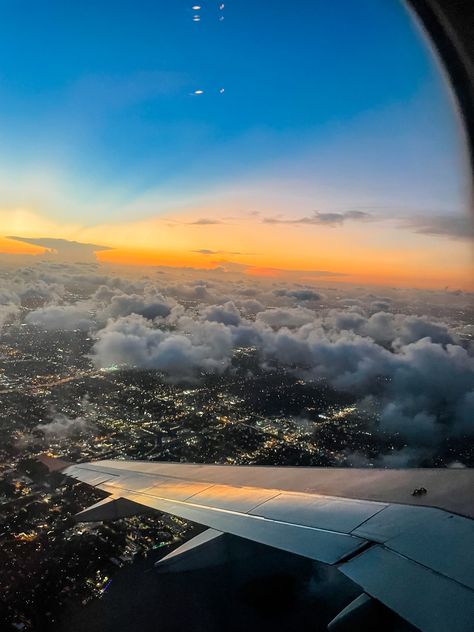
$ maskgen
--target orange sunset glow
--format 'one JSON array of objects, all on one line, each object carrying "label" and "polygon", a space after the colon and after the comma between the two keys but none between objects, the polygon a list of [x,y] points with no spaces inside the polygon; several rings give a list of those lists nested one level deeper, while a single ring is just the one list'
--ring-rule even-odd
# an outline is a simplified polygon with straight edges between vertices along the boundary
[{"label": "orange sunset glow", "polygon": [[[76,241],[101,244],[111,249],[96,253],[98,261],[109,264],[144,266],[163,266],[214,269],[219,267],[253,276],[312,279],[316,282],[327,281],[324,277],[326,273],[332,282],[359,283],[434,288],[448,285],[473,290],[472,255],[470,243],[461,239],[447,239],[441,235],[427,235],[408,230],[392,220],[372,221],[358,224],[301,226],[266,222],[265,218],[244,216],[221,220],[209,213],[204,222],[201,208],[198,215],[178,215],[126,223],[72,228],[50,223],[49,235]],[[45,248],[3,237],[0,243],[1,252],[11,255],[28,255],[40,258]],[[42,235],[41,228],[46,220],[29,213],[25,224],[14,221],[10,227],[31,237]]]}]

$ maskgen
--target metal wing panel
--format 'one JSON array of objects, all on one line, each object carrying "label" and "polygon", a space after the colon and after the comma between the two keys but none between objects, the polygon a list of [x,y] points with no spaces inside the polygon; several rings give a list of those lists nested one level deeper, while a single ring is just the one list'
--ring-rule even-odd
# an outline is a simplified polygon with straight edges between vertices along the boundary
[{"label": "metal wing panel", "polygon": [[115,468],[97,465],[90,463],[84,463],[86,464],[75,465],[71,465],[63,469],[63,473],[68,476],[75,478],[89,484],[89,481],[95,476],[107,474],[110,478],[115,477],[119,477],[122,473]]},{"label": "metal wing panel", "polygon": [[192,481],[186,481],[171,479],[146,477],[141,486],[138,476],[132,479],[126,478],[119,478],[110,485],[108,481],[106,485],[106,491],[113,491],[125,495],[130,492],[145,492],[148,494],[154,494],[174,500],[185,500],[211,487],[208,483],[200,483]]},{"label": "metal wing panel", "polygon": [[307,494],[280,494],[262,504],[257,509],[253,509],[250,513],[272,519],[292,522],[297,517],[299,524],[346,533],[350,533],[354,529],[386,507],[387,505],[379,503],[343,499],[324,496],[315,496]]},{"label": "metal wing panel", "polygon": [[140,474],[131,472],[133,473],[127,474],[123,473],[108,479],[107,482],[107,488],[111,493],[115,493],[116,488],[140,491],[145,491],[155,486],[157,483],[158,478],[156,477],[140,475]]},{"label": "metal wing panel", "polygon": [[366,592],[386,605],[421,630],[428,632],[472,632],[474,617],[474,602],[473,593],[470,589],[400,555],[377,545],[339,566],[340,571],[363,588]]},{"label": "metal wing panel", "polygon": [[441,511],[437,509],[426,507],[414,507],[410,506],[393,504],[388,506],[384,509],[353,530],[353,534],[360,536],[379,543],[383,543],[393,538],[411,528],[419,529],[423,531],[427,523]]},{"label": "metal wing panel", "polygon": [[399,505],[392,505],[387,507],[350,533],[385,545],[385,547],[456,581],[461,583],[474,590],[474,524],[473,520],[432,508],[418,508]]},{"label": "metal wing panel", "polygon": [[204,505],[220,509],[230,510],[245,513],[252,513],[252,510],[264,503],[279,493],[275,490],[268,490],[255,488],[241,487],[235,487],[220,485],[212,485],[205,490],[196,494],[192,499],[193,504]]},{"label": "metal wing panel", "polygon": [[307,527],[292,523],[280,522],[233,511],[195,504],[190,501],[175,501],[153,495],[131,493],[124,496],[130,501],[201,524],[208,527],[280,549],[328,564],[335,564],[352,555],[366,546],[367,542],[355,536]]},{"label": "metal wing panel", "polygon": [[102,482],[115,478],[118,478],[118,476],[111,473],[107,473],[103,471],[94,470],[85,467],[81,468],[74,465],[74,471],[68,474],[74,478],[92,486],[95,486]]},{"label": "metal wing panel", "polygon": [[[474,518],[474,468],[454,469],[408,469],[402,470],[390,469],[248,466],[193,464],[115,460],[105,460],[87,464],[95,468],[116,470],[124,470],[224,485],[258,487],[277,489],[281,491],[299,492],[388,503],[400,503],[417,506],[431,506]],[[415,487],[425,487],[429,493],[423,496],[412,496]]]},{"label": "metal wing panel", "polygon": [[411,528],[386,542],[385,546],[396,552],[459,582],[474,590],[474,521],[441,511],[437,511],[436,515],[432,515],[430,520],[425,521],[423,529]]}]

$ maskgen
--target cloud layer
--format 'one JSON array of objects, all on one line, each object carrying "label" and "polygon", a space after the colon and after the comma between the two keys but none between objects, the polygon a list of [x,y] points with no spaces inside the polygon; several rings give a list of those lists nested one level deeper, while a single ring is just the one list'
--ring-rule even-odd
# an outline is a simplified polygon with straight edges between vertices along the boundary
[{"label": "cloud layer", "polygon": [[[41,330],[84,330],[94,341],[89,360],[98,368],[117,367],[158,370],[169,383],[197,382],[209,375],[233,374],[238,351],[243,347],[253,354],[261,371],[284,370],[306,381],[324,381],[334,389],[355,398],[360,412],[373,420],[373,432],[396,437],[419,454],[425,454],[450,437],[457,438],[474,435],[474,352],[469,324],[455,321],[455,315],[468,312],[471,297],[463,293],[405,293],[395,290],[383,295],[349,287],[345,289],[269,281],[263,282],[216,272],[201,279],[200,272],[187,270],[172,274],[164,269],[141,277],[112,276],[94,268],[46,264],[20,270],[12,276],[0,277],[0,325],[13,327],[20,322]],[[79,425],[57,418],[44,432],[65,432]],[[443,306],[452,316],[443,320],[438,315]]]}]

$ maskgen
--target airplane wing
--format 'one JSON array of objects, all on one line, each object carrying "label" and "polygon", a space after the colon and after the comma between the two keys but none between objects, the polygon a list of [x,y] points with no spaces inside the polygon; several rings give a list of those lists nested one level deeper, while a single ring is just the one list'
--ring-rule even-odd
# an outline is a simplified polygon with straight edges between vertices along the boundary
[{"label": "airplane wing", "polygon": [[471,632],[474,628],[474,469],[420,469],[400,470],[203,465],[113,460],[76,464],[59,463],[49,457],[39,457],[47,466],[75,479],[107,492],[111,496],[77,514],[78,520],[95,521],[131,516],[146,507],[176,516],[209,527],[211,536],[198,536],[200,544],[224,533],[254,541],[334,566],[363,589],[366,594],[379,601],[423,632]]}]

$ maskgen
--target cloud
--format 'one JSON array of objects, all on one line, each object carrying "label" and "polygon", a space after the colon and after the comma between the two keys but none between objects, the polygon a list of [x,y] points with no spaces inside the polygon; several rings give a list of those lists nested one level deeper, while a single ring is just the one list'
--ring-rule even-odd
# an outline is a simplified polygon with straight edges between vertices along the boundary
[{"label": "cloud", "polygon": [[56,305],[41,308],[33,311],[26,316],[25,321],[30,324],[43,329],[50,330],[61,330],[65,331],[82,330],[87,330],[94,326],[94,320],[89,310],[80,304],[74,304],[72,305],[64,305],[60,306]]},{"label": "cloud", "polygon": [[374,458],[370,458],[366,455],[359,451],[346,453],[346,463],[352,467],[363,467],[374,466],[382,468],[404,468],[417,467],[426,458],[430,458],[430,449],[417,447],[406,446],[399,450],[394,449],[385,454],[381,454]]},{"label": "cloud", "polygon": [[378,344],[396,347],[414,342],[429,337],[433,342],[446,345],[454,343],[454,339],[446,324],[434,322],[426,317],[421,317],[412,315],[396,314],[385,312],[377,312],[368,317],[357,312],[347,311],[331,310],[326,319],[326,325],[332,326],[336,332],[346,330],[352,331],[359,335],[371,338]]},{"label": "cloud", "polygon": [[0,278],[0,328],[7,322],[14,320],[21,314],[21,307],[37,307],[52,303],[59,301],[64,294],[64,286],[56,283],[48,283],[39,278],[35,275],[31,274],[29,270],[24,270],[16,271],[15,275],[10,275],[6,278]]},{"label": "cloud", "polygon": [[265,310],[265,306],[259,300],[253,299],[246,299],[244,300],[236,300],[235,303],[244,313],[249,314],[257,314],[257,313]]},{"label": "cloud", "polygon": [[187,222],[188,224],[193,225],[208,225],[223,224],[224,222],[218,219],[210,218],[200,218],[198,219],[193,221]]},{"label": "cloud", "polygon": [[243,296],[250,296],[254,297],[258,295],[259,294],[259,290],[257,288],[253,287],[242,287],[237,289],[237,294]]},{"label": "cloud", "polygon": [[15,318],[19,314],[20,310],[18,305],[12,302],[8,303],[0,303],[0,329],[9,321]]},{"label": "cloud", "polygon": [[262,221],[269,224],[282,224],[305,225],[322,225],[334,227],[341,226],[347,221],[364,222],[375,221],[376,218],[371,214],[363,211],[353,210],[342,212],[326,212],[314,211],[311,216],[302,217],[294,219],[289,218],[271,217],[264,218]]},{"label": "cloud", "polygon": [[83,417],[70,418],[63,414],[56,414],[53,420],[49,423],[36,426],[36,429],[42,432],[46,438],[68,438],[80,435],[89,434],[95,434],[96,428],[92,421]]},{"label": "cloud", "polygon": [[344,297],[340,299],[340,303],[344,305],[354,307],[358,307],[363,305],[363,303],[361,299],[349,297],[349,298]]},{"label": "cloud", "polygon": [[380,301],[373,301],[370,305],[370,309],[374,311],[385,311],[389,309],[390,309],[390,302],[384,301],[378,300]]},{"label": "cloud", "polygon": [[[260,280],[240,276],[230,277],[193,270],[164,271],[160,277],[153,274],[133,280],[104,274],[80,266],[50,263],[22,269],[0,279],[0,318],[24,316],[25,322],[50,330],[90,329],[96,341],[89,357],[97,368],[117,365],[130,368],[157,369],[170,382],[195,382],[210,374],[220,375],[231,369],[237,348],[252,346],[261,371],[283,370],[305,379],[323,381],[338,391],[351,394],[368,423],[370,431],[395,444],[405,441],[411,452],[394,451],[386,456],[387,464],[407,461],[410,465],[430,456],[450,437],[473,435],[474,395],[474,357],[468,335],[461,337],[462,327],[459,321],[401,312],[403,307],[429,309],[428,294],[410,304],[410,293],[377,296],[360,287],[358,298],[354,287],[325,290],[324,304],[311,305],[320,295],[311,288],[286,281]],[[25,296],[46,303],[28,312],[22,305]],[[438,313],[439,301],[447,299],[444,291],[434,297],[432,313]],[[470,296],[455,296],[457,315],[460,302],[469,303]],[[302,305],[288,307],[289,300],[302,301]],[[84,298],[65,305],[71,296]]]},{"label": "cloud", "polygon": [[321,277],[347,277],[351,274],[343,272],[335,272],[327,270],[299,270],[275,268],[250,266],[246,266],[239,264],[233,264],[241,266],[239,267],[244,270],[246,274],[253,276],[263,276],[268,277],[272,276],[278,278],[308,282],[313,279],[317,279]]},{"label": "cloud", "polygon": [[201,316],[204,320],[221,323],[225,325],[232,325],[237,326],[241,321],[241,317],[238,309],[232,301],[228,301],[223,305],[214,305],[205,307],[201,312]]},{"label": "cloud", "polygon": [[39,246],[45,249],[46,254],[60,261],[70,261],[75,262],[79,261],[86,262],[95,262],[96,258],[95,253],[99,251],[112,250],[110,247],[93,244],[54,238],[31,238],[15,236],[9,236],[6,238],[33,245]]},{"label": "cloud", "polygon": [[420,445],[429,446],[439,443],[442,438],[451,435],[474,434],[473,416],[474,412],[474,359],[461,345],[436,343],[425,337],[391,350],[377,343],[374,339],[350,333],[326,333],[320,323],[313,322],[292,331],[286,328],[262,332],[261,352],[267,366],[282,365],[300,372],[310,378],[324,378],[336,389],[349,392],[360,397],[377,396],[381,409],[379,431],[397,434]]},{"label": "cloud", "polygon": [[284,296],[295,299],[298,301],[321,301],[322,295],[314,290],[304,288],[302,289],[291,290],[287,289],[279,289],[274,291],[275,296]]},{"label": "cloud", "polygon": [[380,455],[375,461],[374,466],[386,468],[403,468],[419,466],[424,459],[430,457],[430,450],[425,448],[415,447],[405,447],[400,450],[394,450],[386,454]]},{"label": "cloud", "polygon": [[474,237],[474,223],[473,219],[467,215],[433,215],[415,216],[401,219],[399,226],[413,231],[415,233],[434,236],[442,236],[454,239],[467,240],[472,240]]},{"label": "cloud", "polygon": [[315,313],[311,310],[304,308],[298,307],[296,308],[275,308],[259,312],[256,317],[256,321],[277,329],[286,328],[295,328],[314,321],[315,317]]},{"label": "cloud", "polygon": [[164,288],[164,292],[174,297],[179,300],[194,301],[213,303],[218,303],[222,302],[224,297],[217,292],[212,290],[212,285],[208,282],[202,281],[198,281],[193,284],[189,283],[169,285]]},{"label": "cloud", "polygon": [[418,234],[433,236],[442,236],[453,239],[472,240],[474,236],[474,219],[467,215],[463,215],[426,213],[422,215],[414,213],[411,217],[403,216],[400,210],[394,210],[392,214],[378,215],[364,211],[354,210],[340,212],[325,212],[315,211],[312,215],[294,218],[276,216],[263,218],[262,222],[267,224],[314,225],[334,227],[340,227],[349,222],[395,222],[398,228],[405,229]]},{"label": "cloud", "polygon": [[[112,318],[116,318],[133,314],[137,314],[151,320],[158,318],[167,318],[170,314],[175,302],[169,301],[157,293],[143,296],[136,294],[115,293],[110,297],[110,301],[103,309],[99,311],[99,317],[103,319]],[[103,297],[105,292],[102,291],[95,294],[96,297]]]},{"label": "cloud", "polygon": [[239,255],[243,256],[244,255],[248,256],[253,253],[246,253],[238,251],[215,250],[207,249],[198,249],[196,250],[192,250],[193,253],[200,254],[205,256],[216,255]]},{"label": "cloud", "polygon": [[97,341],[94,346],[92,358],[97,367],[106,367],[112,365],[123,365],[141,368],[156,369],[162,371],[170,381],[195,380],[202,374],[223,373],[229,366],[232,347],[232,335],[229,329],[219,322],[188,322],[188,332],[171,332],[154,328],[142,316],[132,315],[110,323],[97,333]]}]

